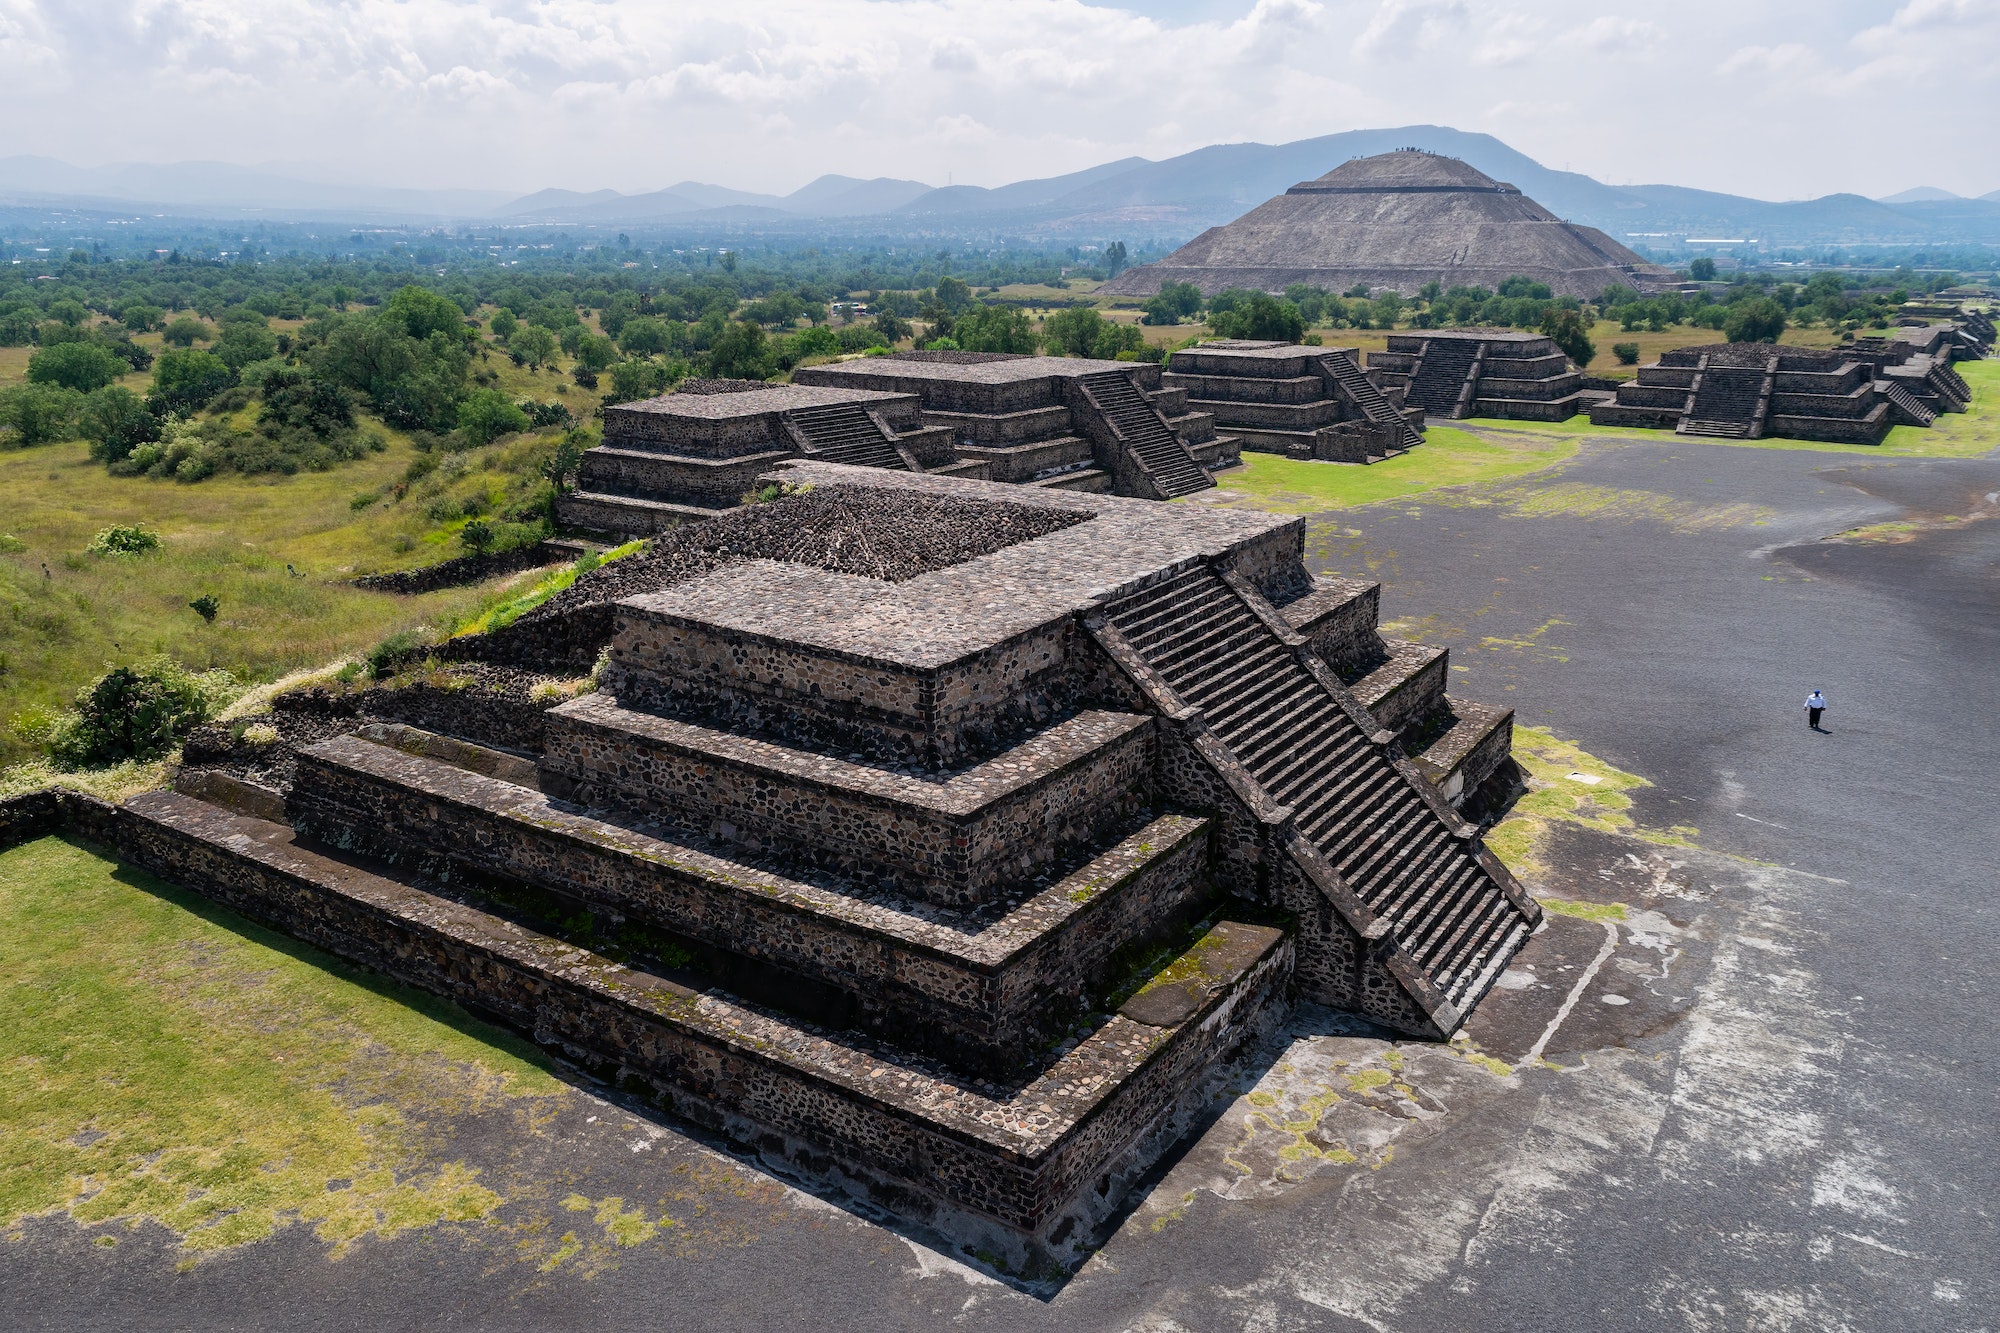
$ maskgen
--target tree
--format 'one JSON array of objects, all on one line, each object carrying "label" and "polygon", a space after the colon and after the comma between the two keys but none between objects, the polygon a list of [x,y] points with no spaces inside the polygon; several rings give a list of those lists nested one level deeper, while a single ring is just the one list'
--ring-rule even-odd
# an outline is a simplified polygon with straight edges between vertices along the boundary
[{"label": "tree", "polygon": [[211,353],[194,349],[178,349],[164,352],[155,364],[153,387],[147,404],[154,416],[186,415],[197,411],[234,382],[234,373],[228,365]]},{"label": "tree", "polygon": [[757,380],[768,378],[774,371],[774,357],[764,330],[760,325],[747,321],[731,321],[715,341],[709,352],[709,374],[719,378],[737,378]]},{"label": "tree", "polygon": [[871,322],[873,329],[885,339],[885,345],[893,345],[912,336],[912,328],[906,320],[889,310],[881,310]]},{"label": "tree", "polygon": [[1693,260],[1689,266],[1689,275],[1692,280],[1703,282],[1715,281],[1716,275],[1716,266],[1712,258],[1702,257]]},{"label": "tree", "polygon": [[934,290],[934,305],[945,314],[954,316],[970,308],[973,304],[970,287],[962,279],[947,276],[939,279]]},{"label": "tree", "polygon": [[1551,306],[1544,314],[1540,324],[1540,332],[1551,338],[1579,369],[1586,368],[1595,355],[1595,347],[1588,335],[1588,330],[1579,310]]},{"label": "tree", "polygon": [[1043,322],[1042,334],[1047,350],[1052,354],[1077,357],[1089,357],[1105,323],[1098,311],[1087,307],[1073,307],[1049,315]]},{"label": "tree", "polygon": [[590,439],[588,433],[578,428],[572,428],[566,432],[552,455],[543,466],[542,475],[550,483],[556,495],[566,493],[573,488],[576,475]]},{"label": "tree", "polygon": [[524,430],[529,426],[528,416],[499,389],[485,388],[470,393],[458,407],[457,424],[460,431],[473,445],[484,445],[505,434]]},{"label": "tree", "polygon": [[191,317],[181,316],[168,324],[163,333],[163,341],[170,346],[187,348],[197,341],[208,342],[213,337],[208,325]]},{"label": "tree", "polygon": [[97,461],[111,463],[126,458],[137,445],[158,439],[158,423],[140,398],[130,390],[116,385],[98,389],[85,399],[80,412],[79,433],[91,442],[90,455]]},{"label": "tree", "polygon": [[71,299],[53,301],[46,309],[46,314],[50,319],[73,328],[83,326],[90,318],[90,311],[79,302]]},{"label": "tree", "polygon": [[1787,326],[1786,312],[1778,302],[1768,297],[1757,297],[1735,303],[1728,307],[1722,329],[1728,341],[1733,343],[1776,342]]},{"label": "tree", "polygon": [[619,359],[618,348],[609,337],[596,334],[585,334],[578,342],[574,355],[581,366],[592,373],[603,371]]},{"label": "tree", "polygon": [[994,353],[1033,353],[1039,345],[1032,323],[1024,312],[1004,306],[981,306],[958,318],[954,325],[953,338],[963,350]]},{"label": "tree", "polygon": [[114,382],[128,370],[128,363],[103,347],[92,343],[72,342],[37,349],[30,357],[27,368],[27,378],[30,383],[55,385],[87,393]]},{"label": "tree", "polygon": [[222,335],[213,349],[215,355],[233,370],[238,371],[253,362],[269,359],[277,354],[277,339],[261,322],[234,321],[225,325]]},{"label": "tree", "polygon": [[383,306],[379,318],[393,323],[413,339],[424,340],[434,333],[443,333],[456,340],[463,340],[470,332],[465,325],[463,310],[449,298],[419,285],[411,284],[398,289]]},{"label": "tree", "polygon": [[1124,242],[1120,240],[1111,243],[1106,247],[1105,256],[1108,277],[1115,277],[1128,266],[1128,251]]},{"label": "tree", "polygon": [[1199,288],[1189,282],[1167,282],[1162,284],[1159,293],[1145,303],[1144,323],[1155,326],[1174,325],[1200,311],[1203,300]]},{"label": "tree", "polygon": [[654,397],[664,392],[668,384],[668,373],[660,364],[644,359],[628,359],[611,366],[610,375],[612,385],[611,402],[627,402]]},{"label": "tree", "polygon": [[622,349],[628,354],[640,356],[654,355],[667,351],[671,344],[666,326],[661,320],[647,315],[628,319],[622,325],[619,340]]},{"label": "tree", "polygon": [[587,331],[581,324],[572,324],[562,328],[558,334],[558,345],[563,354],[574,357]]},{"label": "tree", "polygon": [[22,448],[69,438],[84,397],[72,389],[58,385],[27,383],[0,389],[0,428],[12,432],[12,443]]},{"label": "tree", "polygon": [[495,311],[490,321],[491,330],[496,337],[504,341],[509,338],[519,328],[519,321],[513,312],[504,306]]},{"label": "tree", "polygon": [[558,349],[557,337],[548,330],[537,325],[522,325],[508,338],[508,348],[532,365],[538,368],[550,359]]},{"label": "tree", "polygon": [[1210,325],[1220,337],[1296,343],[1304,334],[1305,322],[1299,308],[1291,302],[1280,300],[1262,292],[1255,292],[1229,308],[1218,309],[1220,297],[1211,302]]},{"label": "tree", "polygon": [[164,321],[165,313],[160,307],[140,303],[125,306],[121,313],[120,318],[125,327],[135,333],[149,332],[160,327]]}]

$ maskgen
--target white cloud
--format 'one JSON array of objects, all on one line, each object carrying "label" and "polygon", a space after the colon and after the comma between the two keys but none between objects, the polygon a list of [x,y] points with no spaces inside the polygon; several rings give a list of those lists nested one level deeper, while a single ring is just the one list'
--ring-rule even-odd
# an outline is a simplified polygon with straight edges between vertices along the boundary
[{"label": "white cloud", "polygon": [[[2000,100],[2000,7],[1991,0],[1909,0],[1886,17],[1861,5],[1825,6],[1802,24],[1795,11],[1732,0],[1683,0],[1668,23],[1655,6],[1584,0],[1261,0],[1165,23],[1138,0],[1121,9],[1074,0],[741,0],[729,7],[563,0],[0,0],[0,106],[24,150],[86,162],[220,158],[249,162],[316,154],[327,173],[400,184],[648,189],[691,176],[751,189],[789,190],[823,171],[991,183],[1054,174],[1129,154],[1162,157],[1219,141],[1278,141],[1349,129],[1431,123],[1492,132],[1539,160],[1621,181],[1658,180],[1786,198],[1847,188],[1875,195],[1926,182],[1974,195],[2000,186],[2000,161],[1980,137],[1911,133],[1894,112],[1903,99],[1927,126],[1983,122]],[[1664,115],[1657,95],[1667,68],[1674,107]],[[1740,132],[1744,106],[1755,106],[1758,134]]]}]

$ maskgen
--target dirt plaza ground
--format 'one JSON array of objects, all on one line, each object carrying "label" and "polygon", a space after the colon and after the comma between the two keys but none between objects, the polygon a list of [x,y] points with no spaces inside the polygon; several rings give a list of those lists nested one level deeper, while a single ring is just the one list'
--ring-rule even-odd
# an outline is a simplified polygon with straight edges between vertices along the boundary
[{"label": "dirt plaza ground", "polygon": [[[3,1201],[53,1191],[0,1235],[0,1315],[16,1328],[920,1328],[1222,1330],[1510,1328],[1980,1328],[1995,1303],[1994,1169],[1981,1141],[1993,1118],[1995,961],[1991,813],[2000,803],[2000,738],[1991,684],[2000,631],[2000,463],[1585,436],[1574,455],[1541,471],[1346,508],[1312,520],[1307,549],[1316,568],[1381,579],[1389,630],[1451,647],[1453,693],[1514,706],[1533,789],[1497,835],[1550,910],[1548,922],[1453,1044],[1401,1042],[1308,1009],[1216,1099],[1213,1116],[1080,1273],[1058,1287],[1022,1290],[778,1179],[571,1079],[464,1016],[325,966],[325,959],[58,842],[0,856],[0,880],[17,915],[35,883],[92,893],[158,948],[92,946],[102,978],[60,980],[45,951],[9,963],[21,1005],[77,1042],[89,985],[207,1017],[158,1041],[231,1040],[230,1102],[184,1132],[225,1136],[275,1112],[313,1130],[256,1142],[273,1185],[260,1194],[205,1160],[181,1168],[166,1101],[136,1099],[112,1048],[89,1085],[57,1087],[42,1054],[10,1049]],[[99,1115],[62,1143],[155,1130],[151,1161],[94,1176],[20,1146],[58,1115]],[[207,1243],[174,1209],[225,1188],[241,1232]],[[1799,705],[1815,686],[1831,697],[1826,735],[1807,731]],[[311,1198],[284,1193],[300,1162],[314,1163]]]}]

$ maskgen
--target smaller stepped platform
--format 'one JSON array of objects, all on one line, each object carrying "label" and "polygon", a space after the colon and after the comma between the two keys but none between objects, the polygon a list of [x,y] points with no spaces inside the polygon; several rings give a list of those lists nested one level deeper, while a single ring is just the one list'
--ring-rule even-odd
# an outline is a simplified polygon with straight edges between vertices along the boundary
[{"label": "smaller stepped platform", "polygon": [[1046,488],[1169,500],[1212,486],[1209,473],[1238,464],[1240,444],[1234,435],[1217,433],[1214,415],[1162,380],[1160,368],[1148,364],[1012,354],[939,351],[899,353],[798,369],[794,381],[813,386],[861,388],[918,397],[926,425],[949,430],[959,459],[984,465],[983,478]]},{"label": "smaller stepped platform", "polygon": [[1242,340],[1213,340],[1173,354],[1162,383],[1186,394],[1190,407],[1211,415],[1247,449],[1280,453],[1292,458],[1365,464],[1394,456],[1421,443],[1422,412],[1403,410],[1361,369],[1356,350]]},{"label": "smaller stepped platform", "polygon": [[1590,413],[1593,424],[1672,429],[1683,435],[1721,439],[1788,438],[1867,444],[1879,444],[1893,424],[1929,425],[1937,410],[1907,388],[1913,382],[1923,383],[1932,363],[1926,357],[1912,363],[1908,345],[1878,349],[1800,349],[1758,344],[1716,344],[1675,349],[1639,371],[1636,380],[1620,385],[1614,399],[1595,405]]},{"label": "smaller stepped platform", "polygon": [[605,408],[604,442],[584,454],[574,491],[557,498],[557,518],[566,527],[609,534],[648,536],[690,522],[710,520],[758,489],[760,476],[776,463],[799,457],[898,470],[922,471],[954,465],[949,433],[923,424],[916,399],[907,395],[768,384],[751,381],[688,381],[674,394]]},{"label": "smaller stepped platform", "polygon": [[1491,417],[1561,422],[1587,409],[1599,394],[1584,387],[1584,378],[1552,340],[1543,335],[1507,330],[1453,329],[1391,334],[1385,350],[1368,354],[1368,375],[1387,390],[1401,394],[1404,403],[1437,418]]}]

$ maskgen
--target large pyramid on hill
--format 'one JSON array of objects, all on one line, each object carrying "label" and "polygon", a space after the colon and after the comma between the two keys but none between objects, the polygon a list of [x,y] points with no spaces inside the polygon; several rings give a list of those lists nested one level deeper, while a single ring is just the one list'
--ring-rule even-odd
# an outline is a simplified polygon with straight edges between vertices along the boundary
[{"label": "large pyramid on hill", "polygon": [[1130,270],[1099,289],[1106,295],[1151,296],[1167,281],[1192,282],[1207,295],[1234,287],[1278,292],[1296,282],[1342,292],[1360,283],[1413,295],[1427,282],[1493,288],[1513,274],[1545,283],[1558,295],[1594,298],[1610,284],[1651,287],[1668,276],[1600,231],[1561,220],[1511,185],[1498,182],[1458,159],[1414,150],[1401,150],[1349,161],[1318,179],[1298,184],[1227,225],[1210,229],[1161,261]]}]

